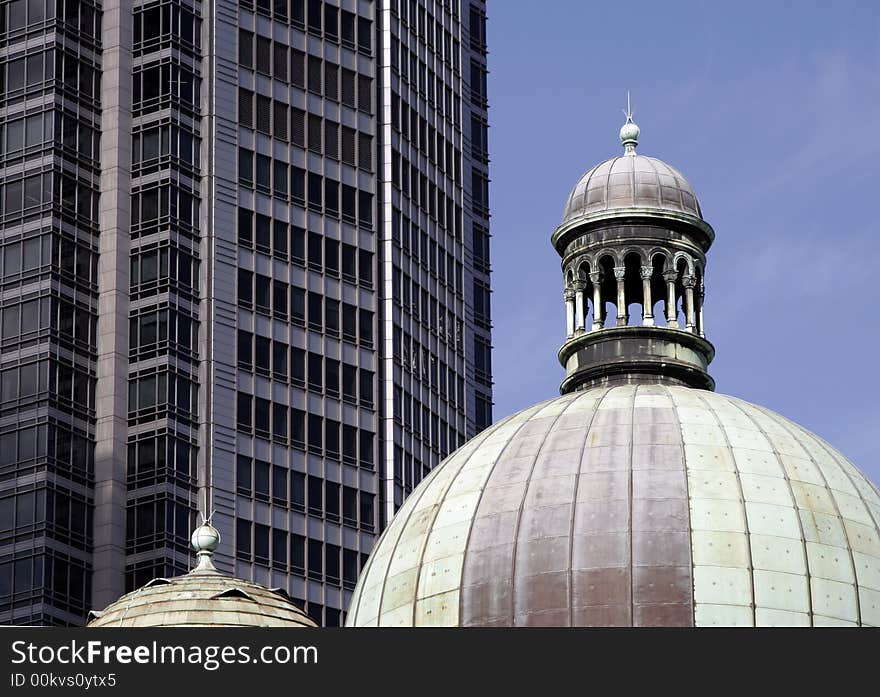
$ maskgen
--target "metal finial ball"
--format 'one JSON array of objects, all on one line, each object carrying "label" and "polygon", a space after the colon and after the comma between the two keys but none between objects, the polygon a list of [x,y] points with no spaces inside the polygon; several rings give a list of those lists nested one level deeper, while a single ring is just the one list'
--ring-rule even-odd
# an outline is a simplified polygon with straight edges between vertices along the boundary
[{"label": "metal finial ball", "polygon": [[198,552],[214,552],[220,544],[221,538],[219,531],[208,523],[204,523],[195,530],[191,537],[191,543],[193,548]]},{"label": "metal finial ball", "polygon": [[640,129],[629,117],[627,121],[620,129],[619,136],[622,144],[625,145],[631,144],[636,145],[638,141],[640,133]]}]

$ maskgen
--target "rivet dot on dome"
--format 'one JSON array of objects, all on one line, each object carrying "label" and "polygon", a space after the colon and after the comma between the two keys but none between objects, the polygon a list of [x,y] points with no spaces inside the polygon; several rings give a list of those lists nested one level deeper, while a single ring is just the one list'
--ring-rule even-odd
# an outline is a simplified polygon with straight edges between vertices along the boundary
[{"label": "rivet dot on dome", "polygon": [[[694,199],[690,214],[669,210],[667,197],[652,208],[638,187],[648,185],[634,150],[639,134],[629,115],[620,135],[635,199],[610,195],[586,215],[581,179],[552,240],[563,261],[567,336],[558,356],[566,371],[560,396],[520,411],[477,435],[436,467],[404,502],[375,546],[354,590],[347,617],[348,626],[880,626],[880,492],[852,463],[821,438],[768,409],[716,392],[707,368],[715,353],[703,330],[705,254],[715,237]],[[594,167],[612,190],[615,160]],[[630,304],[642,304],[641,322],[630,322]],[[675,173],[677,192],[692,191],[683,177]],[[606,317],[605,303],[617,303],[617,316]],[[663,299],[663,313],[655,316],[653,298]],[[645,167],[660,176],[654,160]]]}]

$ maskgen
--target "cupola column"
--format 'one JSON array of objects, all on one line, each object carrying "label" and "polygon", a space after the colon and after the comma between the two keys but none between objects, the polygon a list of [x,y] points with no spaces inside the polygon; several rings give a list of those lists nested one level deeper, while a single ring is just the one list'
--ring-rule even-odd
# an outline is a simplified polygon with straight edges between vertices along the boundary
[{"label": "cupola column", "polygon": [[676,271],[668,271],[663,273],[663,277],[667,284],[666,313],[667,327],[674,328],[679,328],[677,316],[676,305],[675,286],[678,275]]},{"label": "cupola column", "polygon": [[585,283],[582,281],[575,281],[573,285],[575,295],[574,316],[574,330],[576,334],[585,330],[585,299],[584,295],[585,291]]},{"label": "cupola column", "polygon": [[614,271],[617,287],[617,326],[626,326],[628,323],[628,311],[625,294],[625,281],[626,267],[614,267]]},{"label": "cupola column", "polygon": [[651,289],[651,281],[653,274],[653,267],[649,266],[641,266],[640,273],[643,285],[643,326],[654,326],[653,303]]},{"label": "cupola column", "polygon": [[697,305],[696,312],[697,332],[700,337],[705,337],[704,326],[703,308],[705,293],[705,287],[704,282],[702,279],[698,289],[697,287],[696,299]]},{"label": "cupola column", "polygon": [[604,317],[604,307],[602,299],[601,284],[603,280],[603,272],[592,272],[589,274],[593,289],[593,330],[598,330],[603,327]]},{"label": "cupola column", "polygon": [[571,338],[574,334],[575,293],[571,288],[566,288],[564,294],[566,317],[566,335]]},{"label": "cupola column", "polygon": [[696,277],[687,275],[682,278],[685,291],[685,301],[684,299],[686,322],[686,331],[693,333],[696,331],[696,314],[694,302],[695,295],[694,290],[696,282]]}]

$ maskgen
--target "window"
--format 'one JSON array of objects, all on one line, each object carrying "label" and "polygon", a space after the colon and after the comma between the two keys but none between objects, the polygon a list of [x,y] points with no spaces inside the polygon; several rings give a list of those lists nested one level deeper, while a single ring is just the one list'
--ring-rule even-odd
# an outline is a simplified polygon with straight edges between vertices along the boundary
[{"label": "window", "polygon": [[269,478],[270,466],[268,462],[258,460],[254,460],[254,495],[256,499],[264,501],[269,501]]},{"label": "window", "polygon": [[278,466],[272,466],[272,501],[276,504],[286,506],[288,501],[288,469]]},{"label": "window", "polygon": [[299,348],[291,347],[290,352],[290,368],[291,380],[295,385],[304,386],[306,379],[306,373],[305,362],[306,352]]},{"label": "window", "polygon": [[[328,581],[334,583],[338,583],[340,579],[340,563],[341,547],[327,543],[325,552],[326,560],[325,573]],[[338,619],[337,624],[338,627]]]},{"label": "window", "polygon": [[328,274],[335,276],[339,276],[339,242],[325,237],[324,242],[324,259],[325,269]]},{"label": "window", "polygon": [[362,17],[358,17],[358,49],[367,53],[372,52],[372,23],[369,19]]},{"label": "window", "polygon": [[305,571],[306,563],[306,541],[303,536],[291,533],[290,536],[290,566],[292,571],[302,573]]},{"label": "window", "polygon": [[288,347],[286,343],[278,341],[272,341],[272,360],[273,378],[286,381],[288,373],[288,362],[287,355]]},{"label": "window", "polygon": [[306,318],[306,294],[304,289],[292,287],[291,289],[290,308],[292,321],[296,324],[304,325]]},{"label": "window", "polygon": [[258,94],[256,97],[256,130],[271,136],[271,106],[272,100],[268,97]]},{"label": "window", "polygon": [[254,67],[253,58],[254,37],[253,33],[239,29],[239,62],[243,67],[251,69]]},{"label": "window", "polygon": [[257,563],[269,564],[270,555],[270,527],[255,522],[253,530],[253,548],[254,558]]},{"label": "window", "polygon": [[256,38],[256,70],[261,73],[271,76],[271,39],[258,35]]},{"label": "window", "polygon": [[323,356],[320,354],[309,352],[308,357],[308,382],[309,388],[319,391],[323,390],[323,374],[324,370],[323,363]]},{"label": "window", "polygon": [[367,228],[372,228],[373,220],[373,213],[372,209],[373,203],[373,196],[369,192],[359,191],[358,196],[358,220],[360,225]]},{"label": "window", "polygon": [[[368,469],[372,469],[374,464],[373,449],[373,442],[374,434],[360,429],[359,434],[360,465]],[[363,518],[363,506],[362,508],[362,520]]]},{"label": "window", "polygon": [[312,476],[308,476],[308,508],[309,512],[318,515],[322,515],[324,510],[323,493],[323,480],[318,477]]},{"label": "window", "polygon": [[236,553],[247,559],[250,559],[252,545],[251,542],[251,534],[252,522],[238,518],[236,521]]},{"label": "window", "polygon": [[328,298],[325,301],[325,329],[326,333],[334,337],[338,337],[339,331],[339,309],[340,305],[339,301]]},{"label": "window", "polygon": [[273,73],[275,78],[282,81],[287,81],[289,61],[288,60],[288,47],[277,41],[273,43]]},{"label": "window", "polygon": [[287,553],[288,549],[287,534],[285,531],[278,529],[272,529],[272,565],[283,568],[287,566]]},{"label": "window", "polygon": [[243,269],[239,269],[237,286],[238,292],[238,303],[247,307],[252,306],[253,300],[253,272],[248,271]]},{"label": "window", "polygon": [[371,346],[373,342],[373,314],[371,311],[364,309],[359,309],[359,334],[360,343],[366,346]]},{"label": "window", "polygon": [[321,294],[314,292],[308,292],[308,327],[317,331],[323,330],[323,304],[324,298]]},{"label": "window", "polygon": [[270,409],[271,403],[266,398],[254,397],[254,428],[256,434],[266,438],[270,437]]},{"label": "window", "polygon": [[314,578],[319,580],[323,578],[323,542],[312,539],[307,539],[308,559],[308,574],[310,578]]},{"label": "window", "polygon": [[340,485],[329,481],[325,481],[325,513],[327,517],[333,520],[339,520],[340,508]]},{"label": "window", "polygon": [[359,250],[359,258],[358,271],[360,283],[368,287],[372,287],[373,279],[373,256],[371,252],[364,250]]},{"label": "window", "polygon": [[270,368],[270,341],[267,337],[257,336],[255,340],[254,363],[256,371],[264,375],[268,375]]},{"label": "window", "polygon": [[360,390],[360,405],[368,408],[373,408],[374,404],[373,395],[373,385],[374,375],[372,371],[361,369],[359,374],[360,382],[359,386]]},{"label": "window", "polygon": [[356,488],[345,486],[342,492],[342,514],[343,522],[347,525],[357,526],[358,517],[358,491]]},{"label": "window", "polygon": [[308,440],[310,450],[319,453],[323,450],[323,420],[321,416],[314,414],[308,414]]},{"label": "window", "polygon": [[252,408],[253,396],[242,393],[238,393],[237,398],[237,424],[239,428],[249,433],[252,426]]},{"label": "window", "polygon": [[342,275],[343,279],[353,283],[357,280],[356,262],[358,249],[354,246],[343,242],[342,247]]},{"label": "window", "polygon": [[237,455],[236,478],[236,492],[242,495],[249,496],[253,493],[252,472],[252,462],[250,458],[242,455]]},{"label": "window", "polygon": [[254,225],[254,213],[244,208],[238,208],[238,240],[240,244],[250,247],[253,243],[254,237],[253,229]]},{"label": "window", "polygon": [[486,327],[491,323],[490,296],[490,290],[488,285],[475,279],[473,289],[473,301],[475,321],[480,325]]},{"label": "window", "polygon": [[344,401],[354,404],[357,402],[357,368],[353,366],[343,363],[342,366],[342,397]]},{"label": "window", "polygon": [[256,178],[255,180],[257,188],[269,193],[271,186],[271,158],[265,155],[256,154]]},{"label": "window", "polygon": [[360,494],[360,521],[362,526],[366,528],[372,528],[374,525],[374,495],[362,491]]}]

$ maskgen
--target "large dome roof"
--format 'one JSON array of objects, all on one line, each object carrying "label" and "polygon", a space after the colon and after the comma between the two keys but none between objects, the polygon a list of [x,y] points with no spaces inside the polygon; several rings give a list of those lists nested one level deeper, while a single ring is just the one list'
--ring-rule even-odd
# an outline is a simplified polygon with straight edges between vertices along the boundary
[{"label": "large dome roof", "polygon": [[571,393],[524,410],[487,429],[443,461],[405,501],[376,546],[354,592],[348,616],[348,625],[451,625],[474,626],[543,625],[880,625],[880,494],[846,458],[815,435],[771,411],[728,396],[682,387],[653,384],[618,386]]},{"label": "large dome roof", "polygon": [[566,204],[562,224],[589,214],[635,208],[688,214],[702,218],[700,206],[694,190],[684,176],[677,170],[659,159],[640,155],[632,151],[598,164],[583,175],[573,189]]}]

